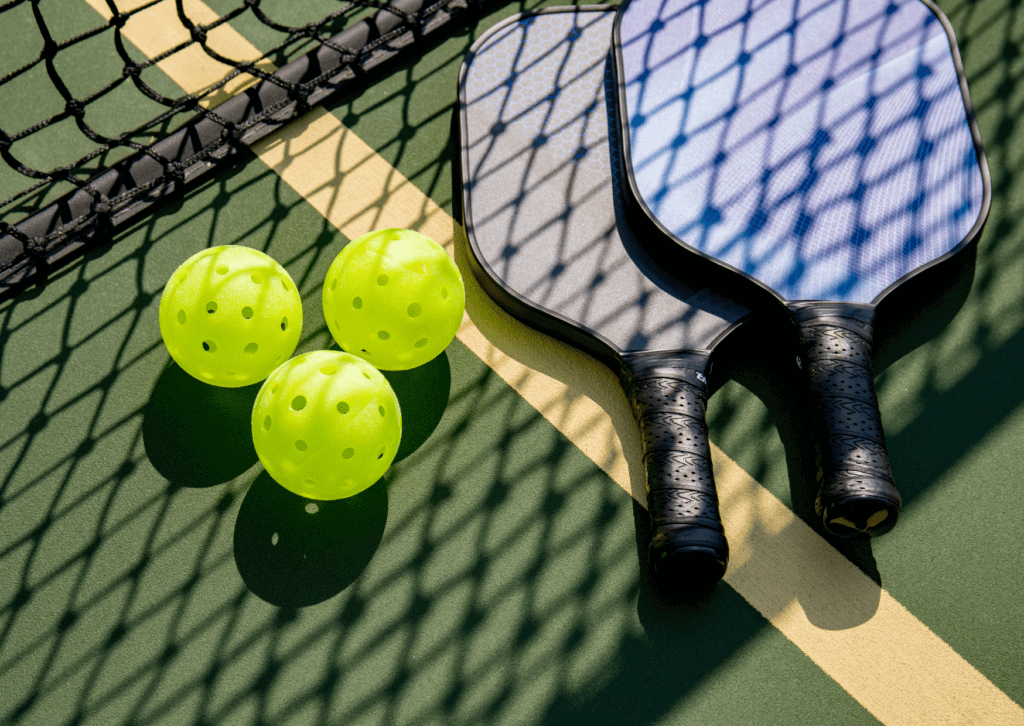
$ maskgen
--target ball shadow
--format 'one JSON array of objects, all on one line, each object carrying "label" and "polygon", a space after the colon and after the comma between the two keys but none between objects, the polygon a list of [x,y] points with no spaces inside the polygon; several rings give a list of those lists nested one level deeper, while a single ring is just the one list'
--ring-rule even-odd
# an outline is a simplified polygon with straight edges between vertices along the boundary
[{"label": "ball shadow", "polygon": [[143,410],[142,434],[146,453],[154,468],[173,485],[198,488],[218,485],[233,479],[254,465],[258,459],[252,440],[250,421],[253,404],[260,388],[260,383],[238,388],[222,388],[206,384],[192,377],[172,362],[159,377],[149,400]]},{"label": "ball shadow", "polygon": [[400,461],[418,449],[429,438],[440,422],[448,403],[451,385],[451,371],[447,350],[425,364],[409,370],[399,371],[382,371],[397,395],[402,413],[402,437],[394,462]]},{"label": "ball shadow", "polygon": [[272,605],[293,608],[311,606],[333,597],[348,587],[364,571],[380,544],[387,519],[388,499],[387,488],[382,480],[350,498],[314,502],[294,494],[280,486],[265,471],[256,478],[241,504],[235,526],[233,548],[237,569],[251,592]]}]

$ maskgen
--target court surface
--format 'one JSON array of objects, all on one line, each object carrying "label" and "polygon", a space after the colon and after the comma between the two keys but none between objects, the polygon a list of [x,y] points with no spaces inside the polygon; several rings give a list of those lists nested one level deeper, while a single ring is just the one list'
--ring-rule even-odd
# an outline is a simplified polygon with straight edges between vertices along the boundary
[{"label": "court surface", "polygon": [[[640,571],[637,524],[643,521],[638,438],[615,376],[579,352],[520,326],[489,301],[469,274],[464,240],[453,220],[451,123],[459,66],[472,41],[504,17],[548,3],[506,4],[356,94],[337,99],[256,146],[255,157],[117,236],[110,247],[59,273],[46,289],[0,306],[0,724],[118,724],[440,724],[1024,724],[1024,510],[1018,490],[1024,461],[1024,181],[1020,177],[1024,18],[1016,2],[941,2],[957,33],[993,179],[993,207],[974,262],[910,320],[885,317],[876,378],[892,466],[905,503],[897,530],[871,543],[828,540],[812,519],[813,471],[802,417],[775,367],[745,363],[711,400],[709,419],[724,519],[733,552],[729,573],[712,596],[697,602],[665,602],[652,593]],[[215,390],[193,381],[169,360],[156,320],[162,287],[180,262],[209,245],[241,244],[265,251],[286,266],[304,297],[301,352],[332,347],[320,304],[320,285],[333,258],[349,239],[376,228],[415,227],[446,245],[463,268],[469,307],[461,331],[446,353],[420,369],[390,375],[402,405],[405,433],[397,461],[382,481],[356,498],[310,507],[266,476],[251,445],[248,415],[259,387]],[[202,88],[207,70],[192,62],[164,67],[167,88]],[[266,41],[243,14],[221,41],[243,54]],[[102,24],[105,3],[67,0],[61,11],[66,23]],[[40,91],[0,109],[0,127],[17,126],[24,105],[49,103]],[[140,23],[132,40],[139,54],[158,55],[162,41]],[[2,28],[10,49],[24,36]]]}]

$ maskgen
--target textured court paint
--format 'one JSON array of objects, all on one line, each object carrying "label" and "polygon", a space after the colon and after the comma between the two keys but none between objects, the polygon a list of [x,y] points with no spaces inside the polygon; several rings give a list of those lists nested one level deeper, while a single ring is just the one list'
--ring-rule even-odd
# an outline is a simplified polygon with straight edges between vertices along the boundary
[{"label": "textured court paint", "polygon": [[[727,582],[871,713],[890,726],[906,724],[1024,724],[1024,711],[905,609],[846,560],[779,501],[712,444],[723,517],[733,551]],[[328,112],[320,108],[254,147],[260,158],[348,238],[385,225],[413,227],[439,241],[454,255],[453,219]],[[631,478],[616,429],[623,406],[609,413],[591,399],[575,393],[563,383],[531,369],[495,347],[467,313],[458,338],[628,492]],[[596,383],[610,376],[599,364],[551,340],[554,355],[575,362],[574,386],[588,370]],[[201,76],[175,78],[185,89],[200,88]]]},{"label": "textured court paint", "polygon": [[731,562],[725,580],[884,724],[985,725],[1024,724],[1024,711],[886,592],[820,537],[810,527],[720,451],[713,446],[723,521],[730,538]]}]

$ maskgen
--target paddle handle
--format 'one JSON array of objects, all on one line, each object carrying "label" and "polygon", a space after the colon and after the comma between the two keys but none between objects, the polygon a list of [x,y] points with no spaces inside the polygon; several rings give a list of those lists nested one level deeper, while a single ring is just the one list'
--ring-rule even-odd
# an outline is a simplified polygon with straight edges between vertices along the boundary
[{"label": "paddle handle", "polygon": [[626,391],[641,433],[649,515],[651,519],[652,534],[649,552],[651,574],[659,583],[674,586],[706,586],[718,581],[726,573],[729,551],[720,516],[706,424],[708,353],[656,353],[632,355],[627,363]]},{"label": "paddle handle", "polygon": [[871,366],[874,307],[862,304],[812,302],[789,304],[797,325],[802,363],[814,400],[821,464],[819,472],[820,488],[814,505],[827,531],[838,536],[882,535],[894,527],[900,515],[901,500],[891,473]]}]

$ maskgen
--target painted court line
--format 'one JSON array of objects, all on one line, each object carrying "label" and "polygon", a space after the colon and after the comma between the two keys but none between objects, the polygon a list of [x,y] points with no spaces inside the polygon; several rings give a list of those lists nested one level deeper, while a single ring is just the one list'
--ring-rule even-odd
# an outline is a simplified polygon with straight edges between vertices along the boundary
[{"label": "painted court line", "polygon": [[[1024,723],[1024,711],[886,592],[855,567],[719,449],[712,445],[724,523],[729,532],[732,559],[726,581],[877,719],[890,726],[964,724],[1002,726]],[[517,327],[467,279],[468,310],[458,338],[627,491],[631,491],[629,461],[636,461],[636,446],[623,396],[601,393],[618,388],[610,372],[572,348]],[[348,239],[385,226],[416,228],[440,242],[458,257],[453,219],[329,112],[317,109],[254,147],[258,156]],[[141,13],[123,29],[126,37],[151,58],[187,38],[183,29],[156,8]],[[186,91],[200,91],[224,72],[224,65],[195,56],[184,62],[162,61],[161,68]],[[253,59],[260,53],[226,25],[218,30],[218,48],[231,48],[230,57]],[[520,362],[537,356],[536,345],[546,348],[544,370],[572,371],[573,388]],[[195,0],[185,0],[186,12],[197,21],[208,22],[217,15]],[[85,0],[106,18],[109,14],[102,0]],[[510,356],[491,342],[498,337]],[[527,337],[526,347],[515,342]]]}]

